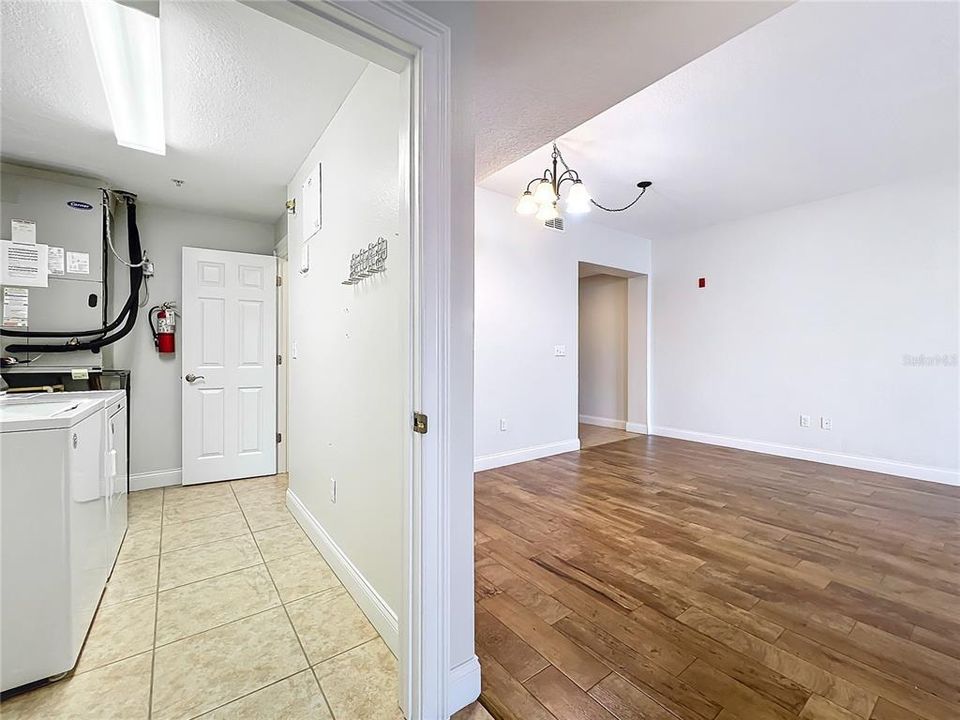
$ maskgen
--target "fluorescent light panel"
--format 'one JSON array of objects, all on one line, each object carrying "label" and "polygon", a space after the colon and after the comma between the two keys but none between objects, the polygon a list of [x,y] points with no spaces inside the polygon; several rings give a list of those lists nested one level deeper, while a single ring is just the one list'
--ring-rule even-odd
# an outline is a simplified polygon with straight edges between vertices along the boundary
[{"label": "fluorescent light panel", "polygon": [[165,156],[165,138],[160,43],[159,17],[111,0],[83,0],[83,9],[118,144],[130,148]]}]

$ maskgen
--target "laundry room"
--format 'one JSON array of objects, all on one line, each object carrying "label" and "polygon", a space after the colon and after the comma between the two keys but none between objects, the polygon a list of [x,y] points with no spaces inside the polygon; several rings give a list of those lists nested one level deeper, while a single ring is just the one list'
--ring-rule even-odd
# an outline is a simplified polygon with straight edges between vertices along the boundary
[{"label": "laundry room", "polygon": [[395,712],[400,698],[401,492],[412,471],[413,271],[409,218],[410,64],[322,14],[291,3],[197,2],[170,0],[11,1],[2,3],[2,137],[0,143],[2,294],[0,409],[2,472],[2,714],[6,717],[87,717],[90,694],[109,699],[98,717],[193,717],[238,703],[289,708],[288,717],[358,717],[354,684],[380,688],[372,702]]}]

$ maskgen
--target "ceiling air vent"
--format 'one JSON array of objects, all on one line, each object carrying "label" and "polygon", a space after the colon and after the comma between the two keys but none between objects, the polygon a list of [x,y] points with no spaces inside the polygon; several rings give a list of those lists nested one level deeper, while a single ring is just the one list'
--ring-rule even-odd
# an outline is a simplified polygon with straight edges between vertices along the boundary
[{"label": "ceiling air vent", "polygon": [[553,219],[547,220],[544,223],[545,227],[560,232],[564,232],[564,220],[561,216]]}]

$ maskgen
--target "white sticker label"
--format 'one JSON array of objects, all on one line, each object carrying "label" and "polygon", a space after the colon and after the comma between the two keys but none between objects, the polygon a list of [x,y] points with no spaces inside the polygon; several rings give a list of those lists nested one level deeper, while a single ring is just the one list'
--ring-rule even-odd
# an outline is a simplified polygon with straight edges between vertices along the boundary
[{"label": "white sticker label", "polygon": [[28,314],[29,292],[26,288],[21,288],[5,287],[3,290],[3,308],[2,323],[3,327],[18,328],[24,328],[28,326]]},{"label": "white sticker label", "polygon": [[47,246],[40,244],[21,244],[3,240],[0,258],[0,283],[33,287],[48,287],[47,274]]},{"label": "white sticker label", "polygon": [[90,274],[89,253],[74,252],[66,251],[66,269],[68,273],[79,274]]},{"label": "white sticker label", "polygon": [[81,368],[79,369],[71,369],[71,375],[72,379],[77,380],[89,379],[89,370],[85,368]]},{"label": "white sticker label", "polygon": [[65,274],[65,263],[64,248],[60,247],[48,246],[48,274],[62,276]]},{"label": "white sticker label", "polygon": [[11,219],[11,234],[12,242],[20,244],[35,244],[36,240],[36,223],[32,221],[16,219]]}]

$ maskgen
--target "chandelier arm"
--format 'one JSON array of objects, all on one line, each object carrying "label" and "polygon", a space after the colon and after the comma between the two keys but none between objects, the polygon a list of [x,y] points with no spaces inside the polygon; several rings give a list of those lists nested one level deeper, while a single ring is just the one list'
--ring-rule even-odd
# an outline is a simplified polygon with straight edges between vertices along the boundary
[{"label": "chandelier arm", "polygon": [[557,184],[559,190],[560,185],[565,181],[575,182],[579,181],[579,176],[577,172],[568,168],[559,176]]}]

